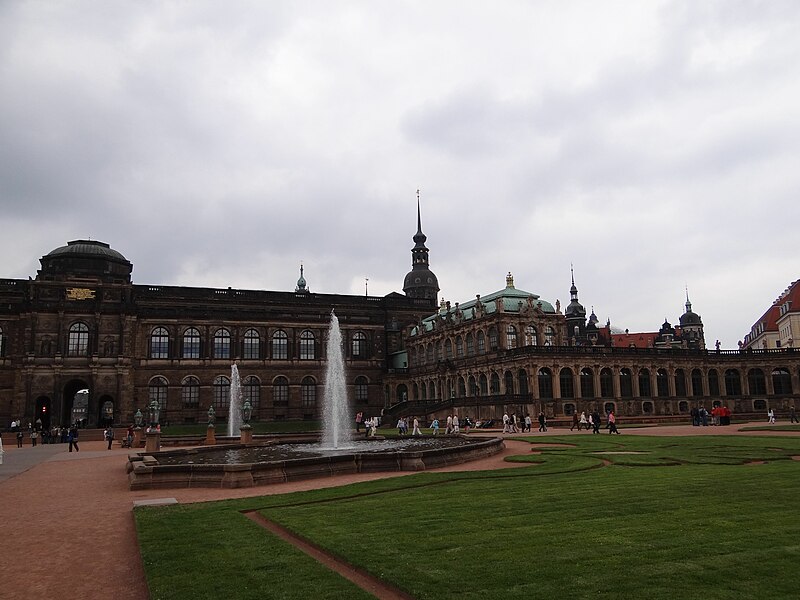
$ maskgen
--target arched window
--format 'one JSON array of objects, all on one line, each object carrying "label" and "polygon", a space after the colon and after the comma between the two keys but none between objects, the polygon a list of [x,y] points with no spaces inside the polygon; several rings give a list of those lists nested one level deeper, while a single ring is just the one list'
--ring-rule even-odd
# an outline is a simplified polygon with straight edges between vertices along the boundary
[{"label": "arched window", "polygon": [[462,398],[467,396],[466,395],[466,386],[465,381],[463,377],[459,376],[458,379],[458,397]]},{"label": "arched window", "polygon": [[487,378],[485,374],[481,374],[479,378],[480,392],[482,396],[488,395],[488,382]]},{"label": "arched window", "polygon": [[629,398],[633,396],[632,381],[632,373],[630,369],[626,368],[622,368],[620,371],[620,396],[624,398]]},{"label": "arched window", "polygon": [[479,395],[479,389],[477,385],[475,377],[471,375],[469,378],[469,393],[470,397],[474,397]]},{"label": "arched window", "polygon": [[184,331],[182,349],[182,358],[187,359],[200,359],[200,351],[201,339],[199,330],[195,328],[189,328]]},{"label": "arched window", "polygon": [[251,328],[245,331],[243,339],[243,348],[242,357],[246,360],[256,360],[260,358],[260,337],[259,332],[255,329]]},{"label": "arched window", "polygon": [[657,397],[668,397],[669,395],[668,375],[666,369],[658,369],[656,374],[657,390]]},{"label": "arched window", "polygon": [[738,396],[742,395],[741,379],[737,369],[727,369],[724,375],[726,394],[728,396]]},{"label": "arched window", "polygon": [[435,348],[437,361],[441,361],[444,359],[444,355],[443,344],[441,341],[437,342]]},{"label": "arched window", "polygon": [[220,359],[230,359],[230,352],[231,336],[229,331],[225,328],[221,328],[216,330],[213,337],[213,358]]},{"label": "arched window", "polygon": [[491,326],[488,333],[489,343],[489,349],[492,351],[497,350],[499,342],[498,339],[498,331],[495,326]]},{"label": "arched window", "polygon": [[553,398],[553,391],[552,372],[547,368],[539,368],[538,375],[539,397],[548,399]]},{"label": "arched window", "polygon": [[356,403],[363,404],[368,404],[368,381],[366,377],[362,376],[355,377],[354,398]]},{"label": "arched window", "polygon": [[719,379],[716,369],[709,369],[708,374],[708,379],[709,395],[713,397],[720,396],[720,392]]},{"label": "arched window", "polygon": [[600,373],[600,389],[602,398],[611,398],[614,396],[613,387],[613,375],[611,369],[607,368],[603,368]]},{"label": "arched window", "polygon": [[181,389],[182,402],[185,407],[195,407],[199,405],[200,397],[200,383],[198,378],[194,376],[187,376],[182,380]]},{"label": "arched window", "polygon": [[474,338],[471,332],[466,335],[466,342],[467,356],[473,356],[475,353]]},{"label": "arched window", "polygon": [[4,332],[2,328],[0,326],[0,357],[4,357],[6,354],[6,342]]},{"label": "arched window", "polygon": [[595,397],[594,380],[593,371],[589,368],[585,368],[581,370],[580,375],[581,397],[588,399]]},{"label": "arched window", "polygon": [[748,370],[748,382],[750,394],[765,395],[766,393],[766,382],[764,372],[758,368]]},{"label": "arched window", "polygon": [[277,330],[272,335],[272,360],[288,360],[288,336],[284,330]]},{"label": "arched window", "polygon": [[309,330],[304,330],[300,336],[300,360],[311,360],[315,359],[315,335]]},{"label": "arched window", "polygon": [[76,322],[69,327],[68,337],[67,356],[84,356],[88,355],[89,329],[87,325],[81,322]]},{"label": "arched window", "polygon": [[525,330],[525,346],[534,346],[538,345],[538,333],[536,327],[532,325],[528,325]]},{"label": "arched window", "polygon": [[287,407],[289,403],[289,383],[287,378],[283,376],[279,376],[274,379],[273,384],[273,403],[275,407]]},{"label": "arched window", "polygon": [[687,395],[686,377],[683,369],[679,368],[675,370],[675,393],[677,397],[686,397]]},{"label": "arched window", "polygon": [[444,346],[445,348],[445,355],[446,359],[451,360],[453,359],[453,346],[452,341],[448,338],[445,342]]},{"label": "arched window", "polygon": [[168,388],[168,382],[166,378],[162,376],[155,376],[150,381],[148,387],[148,405],[154,401],[154,400],[158,402],[161,417],[163,417],[167,408]]},{"label": "arched window", "polygon": [[361,331],[354,333],[351,342],[352,358],[357,359],[367,359],[367,339],[365,334]]},{"label": "arched window", "polygon": [[650,378],[650,374],[648,369],[641,369],[638,376],[639,386],[639,393],[640,397],[644,398],[648,398],[652,396],[651,383]]},{"label": "arched window", "polygon": [[305,376],[301,382],[301,396],[302,408],[307,409],[316,409],[316,383],[312,376]]},{"label": "arched window", "polygon": [[524,369],[520,369],[517,374],[518,388],[518,393],[524,395],[529,394],[529,389],[527,373]]},{"label": "arched window", "polygon": [[429,398],[433,400],[434,399],[438,399],[439,397],[438,393],[437,392],[437,388],[434,382],[429,382]]},{"label": "arched window", "polygon": [[213,382],[213,405],[215,410],[228,409],[230,405],[230,379],[225,376],[217,376]]},{"label": "arched window", "polygon": [[573,373],[571,369],[566,367],[561,369],[559,376],[560,382],[560,398],[574,398],[575,396]]},{"label": "arched window", "polygon": [[426,359],[429,364],[434,364],[435,362],[435,352],[434,345],[432,344],[428,344],[426,350]]},{"label": "arched window", "polygon": [[421,400],[424,400],[423,401],[427,400],[427,387],[426,383],[422,382],[420,386],[421,396]]},{"label": "arched window", "polygon": [[517,347],[517,331],[514,325],[509,324],[506,329],[506,347],[509,349],[513,349]]},{"label": "arched window", "polygon": [[793,394],[792,385],[790,372],[785,368],[775,368],[772,372],[772,376],[773,390],[775,395],[780,395]]},{"label": "arched window", "polygon": [[493,395],[500,395],[500,380],[499,376],[496,372],[492,372],[490,380],[490,393]]},{"label": "arched window", "polygon": [[699,397],[703,395],[703,377],[702,373],[700,369],[693,369],[691,373],[691,381],[692,397]]},{"label": "arched window", "polygon": [[477,334],[477,348],[478,354],[484,354],[486,351],[485,336],[483,331],[479,330]]},{"label": "arched window", "polygon": [[553,346],[555,343],[555,332],[553,328],[548,325],[545,329],[545,337],[544,346]]},{"label": "arched window", "polygon": [[397,386],[396,394],[397,392],[397,402],[404,402],[408,400],[408,390],[406,384],[401,384]]},{"label": "arched window", "polygon": [[504,374],[504,378],[505,392],[506,394],[510,395],[514,394],[514,374],[510,371],[506,371]]},{"label": "arched window", "polygon": [[242,383],[242,389],[243,395],[242,402],[249,401],[254,412],[260,407],[261,383],[257,376],[250,375],[250,376],[245,377]]},{"label": "arched window", "polygon": [[457,336],[456,341],[456,357],[460,359],[461,358],[463,358],[464,354],[464,349],[463,340],[461,336]]},{"label": "arched window", "polygon": [[150,358],[155,359],[165,359],[169,358],[169,333],[167,329],[163,327],[155,327],[151,333],[150,340]]}]

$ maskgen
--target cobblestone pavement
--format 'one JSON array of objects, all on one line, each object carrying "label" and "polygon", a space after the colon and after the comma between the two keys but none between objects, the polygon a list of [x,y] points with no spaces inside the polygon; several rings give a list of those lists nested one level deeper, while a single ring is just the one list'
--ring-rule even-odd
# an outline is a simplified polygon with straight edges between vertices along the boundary
[{"label": "cobblestone pavement", "polygon": [[[68,453],[66,445],[27,446],[21,449],[5,447],[4,461],[0,468],[0,519],[5,531],[0,572],[0,597],[38,597],[113,598],[117,600],[141,600],[149,597],[136,539],[132,509],[134,502],[169,497],[183,503],[276,494],[348,484],[354,482],[408,475],[412,473],[377,473],[350,475],[242,489],[182,489],[129,491],[125,466],[129,450],[116,447],[109,451],[101,440],[80,443],[80,452]],[[738,432],[738,426],[700,428],[684,425],[622,429],[622,435],[746,435],[752,432]],[[530,452],[528,443],[508,440],[504,452],[489,458],[439,469],[445,471],[484,470],[519,466],[502,461],[506,456]],[[524,437],[545,438],[554,435],[579,435],[587,433],[551,428],[547,434],[534,432]]]}]

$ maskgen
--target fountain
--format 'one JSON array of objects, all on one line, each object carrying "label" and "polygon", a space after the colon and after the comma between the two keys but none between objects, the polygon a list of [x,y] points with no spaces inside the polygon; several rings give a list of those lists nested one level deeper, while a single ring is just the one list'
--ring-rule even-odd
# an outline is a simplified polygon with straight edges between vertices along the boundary
[{"label": "fountain", "polygon": [[342,336],[338,318],[332,309],[328,333],[327,350],[327,360],[323,404],[323,432],[321,443],[322,449],[339,449],[352,447],[351,425],[342,347]]},{"label": "fountain", "polygon": [[[308,443],[308,439],[282,437],[255,444],[245,443],[244,435],[240,443],[156,452],[146,452],[129,456],[128,468],[130,489],[140,489],[182,487],[217,487],[230,488],[247,487],[342,474],[384,471],[417,471],[457,464],[491,455],[504,449],[503,439],[476,436],[414,436],[396,440],[353,440],[352,435],[342,345],[342,335],[337,316],[331,311],[327,349],[327,361],[323,402],[323,432],[319,442]],[[228,433],[230,438],[239,436],[242,423],[242,400],[241,385],[237,364],[232,364]]]},{"label": "fountain", "polygon": [[241,413],[242,407],[242,394],[241,381],[237,365],[235,362],[231,368],[231,377],[230,398],[228,420],[228,437],[239,437],[241,434],[240,430],[242,423],[242,417]]}]

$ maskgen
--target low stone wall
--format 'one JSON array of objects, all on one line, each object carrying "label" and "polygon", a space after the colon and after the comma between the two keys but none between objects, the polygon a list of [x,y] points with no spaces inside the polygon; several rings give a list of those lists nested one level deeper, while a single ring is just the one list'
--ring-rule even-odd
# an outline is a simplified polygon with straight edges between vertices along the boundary
[{"label": "low stone wall", "polygon": [[[472,442],[463,446],[423,450],[388,452],[365,452],[247,464],[195,464],[163,465],[158,462],[158,453],[130,455],[127,468],[131,490],[194,487],[233,488],[246,487],[356,473],[404,471],[421,471],[480,459],[500,452],[505,446],[502,438],[479,438],[462,436]],[[188,459],[192,453],[202,452],[202,448],[169,452],[172,455],[185,453]]]}]

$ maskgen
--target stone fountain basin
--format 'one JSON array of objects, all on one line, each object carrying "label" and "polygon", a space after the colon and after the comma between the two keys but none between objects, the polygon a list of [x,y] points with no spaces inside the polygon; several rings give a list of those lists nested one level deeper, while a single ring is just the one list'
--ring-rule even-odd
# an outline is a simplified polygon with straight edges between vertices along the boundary
[{"label": "stone fountain basin", "polygon": [[402,471],[420,471],[457,464],[490,456],[505,448],[502,438],[490,438],[471,435],[427,436],[403,439],[356,441],[348,449],[324,450],[306,440],[301,442],[286,440],[247,445],[234,444],[171,450],[162,452],[130,454],[127,466],[131,490],[166,488],[197,487],[228,488],[249,487],[345,474]]}]

